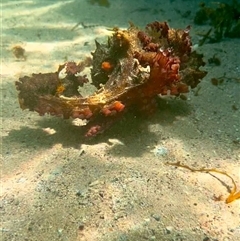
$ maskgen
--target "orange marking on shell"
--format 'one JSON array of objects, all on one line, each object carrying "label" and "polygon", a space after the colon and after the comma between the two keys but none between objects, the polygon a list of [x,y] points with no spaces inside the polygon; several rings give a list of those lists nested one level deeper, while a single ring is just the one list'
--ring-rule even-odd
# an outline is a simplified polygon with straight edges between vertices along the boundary
[{"label": "orange marking on shell", "polygon": [[102,62],[101,68],[105,71],[109,71],[112,70],[113,66],[110,62],[106,61],[103,61],[105,62]]},{"label": "orange marking on shell", "polygon": [[117,112],[121,112],[125,107],[125,105],[124,105],[119,101],[115,101],[113,105],[113,107]]},{"label": "orange marking on shell", "polygon": [[88,119],[93,115],[92,111],[88,108],[85,108],[83,111],[83,113],[86,119]]},{"label": "orange marking on shell", "polygon": [[56,94],[60,94],[59,95],[63,93],[65,91],[65,87],[61,84],[57,87],[56,92]]},{"label": "orange marking on shell", "polygon": [[113,112],[110,112],[112,111],[107,108],[103,108],[102,111],[102,113],[106,116],[112,115],[110,114]]}]

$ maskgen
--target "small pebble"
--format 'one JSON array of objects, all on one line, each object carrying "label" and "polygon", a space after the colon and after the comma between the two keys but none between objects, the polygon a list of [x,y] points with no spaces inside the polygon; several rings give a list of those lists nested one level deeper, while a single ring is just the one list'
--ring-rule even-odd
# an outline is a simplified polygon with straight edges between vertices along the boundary
[{"label": "small pebble", "polygon": [[17,182],[18,183],[24,183],[27,179],[23,177],[22,177],[18,179]]},{"label": "small pebble", "polygon": [[150,220],[151,219],[147,218],[143,220],[147,223],[151,222],[150,221]]},{"label": "small pebble", "polygon": [[62,235],[63,231],[63,229],[58,229],[58,233],[59,237]]},{"label": "small pebble", "polygon": [[156,221],[160,221],[160,216],[156,214],[153,214],[152,216]]},{"label": "small pebble", "polygon": [[89,184],[90,187],[94,186],[99,184],[99,180],[97,180]]},{"label": "small pebble", "polygon": [[168,149],[162,146],[157,146],[150,152],[155,153],[153,154],[157,157],[160,156],[164,156],[168,154]]},{"label": "small pebble", "polygon": [[173,227],[171,226],[167,226],[166,229],[167,234],[169,234],[173,231]]},{"label": "small pebble", "polygon": [[83,196],[83,195],[82,191],[78,190],[76,192],[76,196],[80,196],[78,197],[82,196]]},{"label": "small pebble", "polygon": [[210,241],[210,238],[208,237],[206,237],[202,240],[205,241]]},{"label": "small pebble", "polygon": [[81,232],[84,228],[84,224],[80,222],[78,226],[78,228]]},{"label": "small pebble", "polygon": [[78,204],[81,205],[87,205],[88,203],[88,201],[86,200],[82,200],[84,201],[79,201]]},{"label": "small pebble", "polygon": [[26,60],[25,51],[26,50],[22,47],[18,45],[17,45],[12,48],[12,52],[17,59],[19,59]]}]

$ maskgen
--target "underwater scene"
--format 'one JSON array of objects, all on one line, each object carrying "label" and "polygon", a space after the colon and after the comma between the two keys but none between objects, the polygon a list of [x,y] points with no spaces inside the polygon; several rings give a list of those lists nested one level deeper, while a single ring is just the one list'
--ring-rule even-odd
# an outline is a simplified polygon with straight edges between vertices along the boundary
[{"label": "underwater scene", "polygon": [[148,240],[165,241],[240,241],[240,0],[203,1],[191,0],[25,0],[1,0],[1,7],[1,162],[0,205],[0,241],[143,241]]}]

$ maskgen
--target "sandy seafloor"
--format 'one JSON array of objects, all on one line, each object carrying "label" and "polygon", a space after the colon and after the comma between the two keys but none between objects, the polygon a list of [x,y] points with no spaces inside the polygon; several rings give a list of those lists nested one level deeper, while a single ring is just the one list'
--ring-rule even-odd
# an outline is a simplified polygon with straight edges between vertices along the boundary
[{"label": "sandy seafloor", "polygon": [[[42,72],[53,72],[67,60],[80,61],[95,48],[94,39],[105,43],[107,33],[106,29],[115,26],[126,29],[129,20],[141,27],[155,20],[168,21],[171,27],[184,28],[190,24],[193,41],[198,42],[197,32],[208,30],[208,26],[202,27],[194,25],[193,18],[198,7],[198,1],[154,1],[134,0],[128,1],[110,0],[110,8],[91,5],[84,0],[56,1],[10,1],[2,0],[2,24],[1,61],[2,65],[1,74],[2,147],[0,208],[1,228],[0,241],[52,241],[56,240],[69,241],[88,241],[183,240],[212,240],[217,241],[240,240],[240,200],[225,205],[224,199],[228,194],[228,186],[232,187],[231,180],[224,176],[215,174],[197,173],[164,165],[167,161],[175,162],[179,161],[192,167],[204,167],[222,169],[232,176],[240,189],[239,149],[240,133],[240,85],[239,81],[240,71],[240,39],[227,39],[215,44],[206,44],[199,48],[200,52],[204,53],[206,61],[215,54],[221,61],[221,66],[206,65],[207,75],[196,90],[189,93],[187,101],[179,99],[169,100],[160,105],[157,113],[150,118],[139,118],[129,115],[103,134],[90,140],[85,139],[80,127],[73,125],[71,121],[49,116],[40,117],[37,113],[20,110],[14,83],[21,76]],[[17,45],[22,46],[26,51],[26,60],[17,60],[10,49]],[[211,78],[224,76],[228,76],[221,85],[215,86],[211,84]],[[190,17],[183,18],[176,9],[182,12],[191,11]],[[220,202],[213,199],[220,195],[224,198]],[[83,22],[76,29],[71,30],[78,22]],[[161,151],[166,151],[164,156]]]}]

